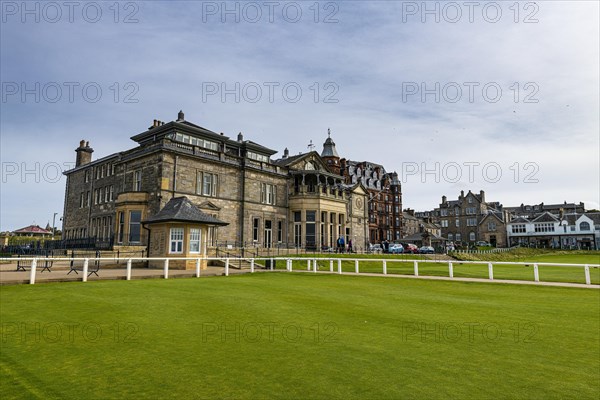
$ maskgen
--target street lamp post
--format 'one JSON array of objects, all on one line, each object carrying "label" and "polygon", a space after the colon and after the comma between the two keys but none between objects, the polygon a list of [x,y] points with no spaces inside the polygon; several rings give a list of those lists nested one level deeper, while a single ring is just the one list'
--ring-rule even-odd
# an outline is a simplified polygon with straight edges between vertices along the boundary
[{"label": "street lamp post", "polygon": [[53,219],[52,232],[52,240],[56,239],[55,238],[55,218],[58,213],[56,211],[53,215]]}]

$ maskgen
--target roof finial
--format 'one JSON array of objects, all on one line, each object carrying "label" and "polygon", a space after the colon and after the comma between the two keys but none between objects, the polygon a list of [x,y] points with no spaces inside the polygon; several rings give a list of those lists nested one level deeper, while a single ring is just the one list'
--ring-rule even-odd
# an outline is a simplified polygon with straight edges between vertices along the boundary
[{"label": "roof finial", "polygon": [[313,151],[315,146],[312,142],[312,140],[311,138],[309,145],[307,146],[309,150],[309,151]]},{"label": "roof finial", "polygon": [[328,128],[328,138],[330,138],[330,128]]}]

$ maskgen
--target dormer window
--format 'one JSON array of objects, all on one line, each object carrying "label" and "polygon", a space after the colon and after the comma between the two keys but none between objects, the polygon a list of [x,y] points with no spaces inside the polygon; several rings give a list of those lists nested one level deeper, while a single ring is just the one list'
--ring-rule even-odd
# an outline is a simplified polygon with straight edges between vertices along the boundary
[{"label": "dormer window", "polygon": [[218,143],[188,135],[180,133],[175,133],[177,134],[167,136],[171,139],[183,143],[204,148],[211,150],[218,151],[219,146]]},{"label": "dormer window", "polygon": [[269,157],[262,154],[259,154],[254,152],[248,151],[247,154],[247,158],[261,162],[266,162],[267,164],[270,160]]}]

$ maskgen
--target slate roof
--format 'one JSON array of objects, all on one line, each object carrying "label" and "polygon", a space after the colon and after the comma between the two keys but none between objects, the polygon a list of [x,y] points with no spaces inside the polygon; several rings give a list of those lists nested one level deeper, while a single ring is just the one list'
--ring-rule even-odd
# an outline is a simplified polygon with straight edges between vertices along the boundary
[{"label": "slate roof", "polygon": [[571,225],[575,225],[576,221],[583,215],[584,215],[589,218],[593,221],[595,225],[600,223],[600,213],[586,213],[582,214],[565,214],[563,219],[567,220],[568,224]]},{"label": "slate roof", "polygon": [[145,224],[157,223],[162,222],[190,222],[208,225],[219,225],[223,226],[229,224],[202,212],[186,197],[177,197],[172,199],[155,215],[142,222]]},{"label": "slate roof", "polygon": [[551,214],[547,212],[545,212],[533,220],[533,222],[556,222],[559,220],[556,218]]},{"label": "slate roof", "polygon": [[416,217],[407,212],[402,212],[403,219],[417,220],[418,222],[419,218]]},{"label": "slate roof", "polygon": [[339,159],[339,154],[338,154],[336,149],[335,144],[331,138],[332,137],[328,137],[325,142],[323,146],[323,150],[321,154],[321,157],[338,157]]},{"label": "slate roof", "polygon": [[527,219],[523,217],[518,217],[510,221],[511,224],[518,223],[529,223],[531,222]]},{"label": "slate roof", "polygon": [[308,153],[303,153],[298,155],[290,156],[280,159],[272,161],[273,164],[276,164],[282,166],[287,166],[296,161],[310,154],[310,152]]},{"label": "slate roof", "polygon": [[588,217],[593,221],[595,225],[600,225],[600,213],[586,213],[584,214]]}]

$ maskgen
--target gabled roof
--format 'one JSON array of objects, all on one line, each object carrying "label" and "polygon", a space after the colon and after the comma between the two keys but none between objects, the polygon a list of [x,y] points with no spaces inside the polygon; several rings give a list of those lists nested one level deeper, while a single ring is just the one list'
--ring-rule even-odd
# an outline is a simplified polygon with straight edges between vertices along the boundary
[{"label": "gabled roof", "polygon": [[48,230],[44,229],[37,225],[31,225],[26,227],[13,231],[13,233],[18,234],[52,234],[52,232]]},{"label": "gabled roof", "polygon": [[306,157],[312,153],[319,154],[314,151],[311,152],[298,154],[299,155],[290,156],[273,161],[273,164],[276,164],[282,166],[289,166],[289,165],[298,161]]},{"label": "gabled roof", "polygon": [[407,212],[402,211],[404,212],[402,212],[403,219],[408,220],[408,219],[413,220],[419,220],[419,218],[414,216]]},{"label": "gabled roof", "polygon": [[591,219],[594,223],[596,226],[600,225],[600,213],[585,213],[585,215]]},{"label": "gabled roof", "polygon": [[501,214],[493,212],[490,212],[483,217],[480,222],[479,225],[482,225],[486,219],[490,218],[494,218],[499,221],[499,222],[504,223]]},{"label": "gabled roof", "polygon": [[569,225],[575,225],[578,220],[583,216],[585,216],[591,219],[595,225],[600,224],[600,213],[590,213],[576,214],[572,213],[570,214],[565,214],[563,218],[567,221]]},{"label": "gabled roof", "polygon": [[219,225],[223,226],[229,224],[200,211],[187,197],[177,197],[172,199],[155,215],[143,221],[143,224],[148,224],[164,222],[189,222],[210,225]]},{"label": "gabled roof", "polygon": [[[317,164],[318,171],[322,174],[332,174],[323,160],[320,156],[318,152],[312,151],[307,153],[301,154],[297,156],[289,156],[286,158],[273,161],[273,165],[274,164],[287,167],[293,170],[304,171],[306,164],[300,165],[303,159],[310,160]],[[338,177],[342,178],[341,176]]]},{"label": "gabled roof", "polygon": [[298,155],[290,156],[272,161],[273,164],[276,164],[282,166],[286,166],[301,158],[301,157],[305,155],[306,154],[300,154]]},{"label": "gabled roof", "polygon": [[558,219],[548,212],[544,212],[533,220],[532,222],[558,222]]}]

